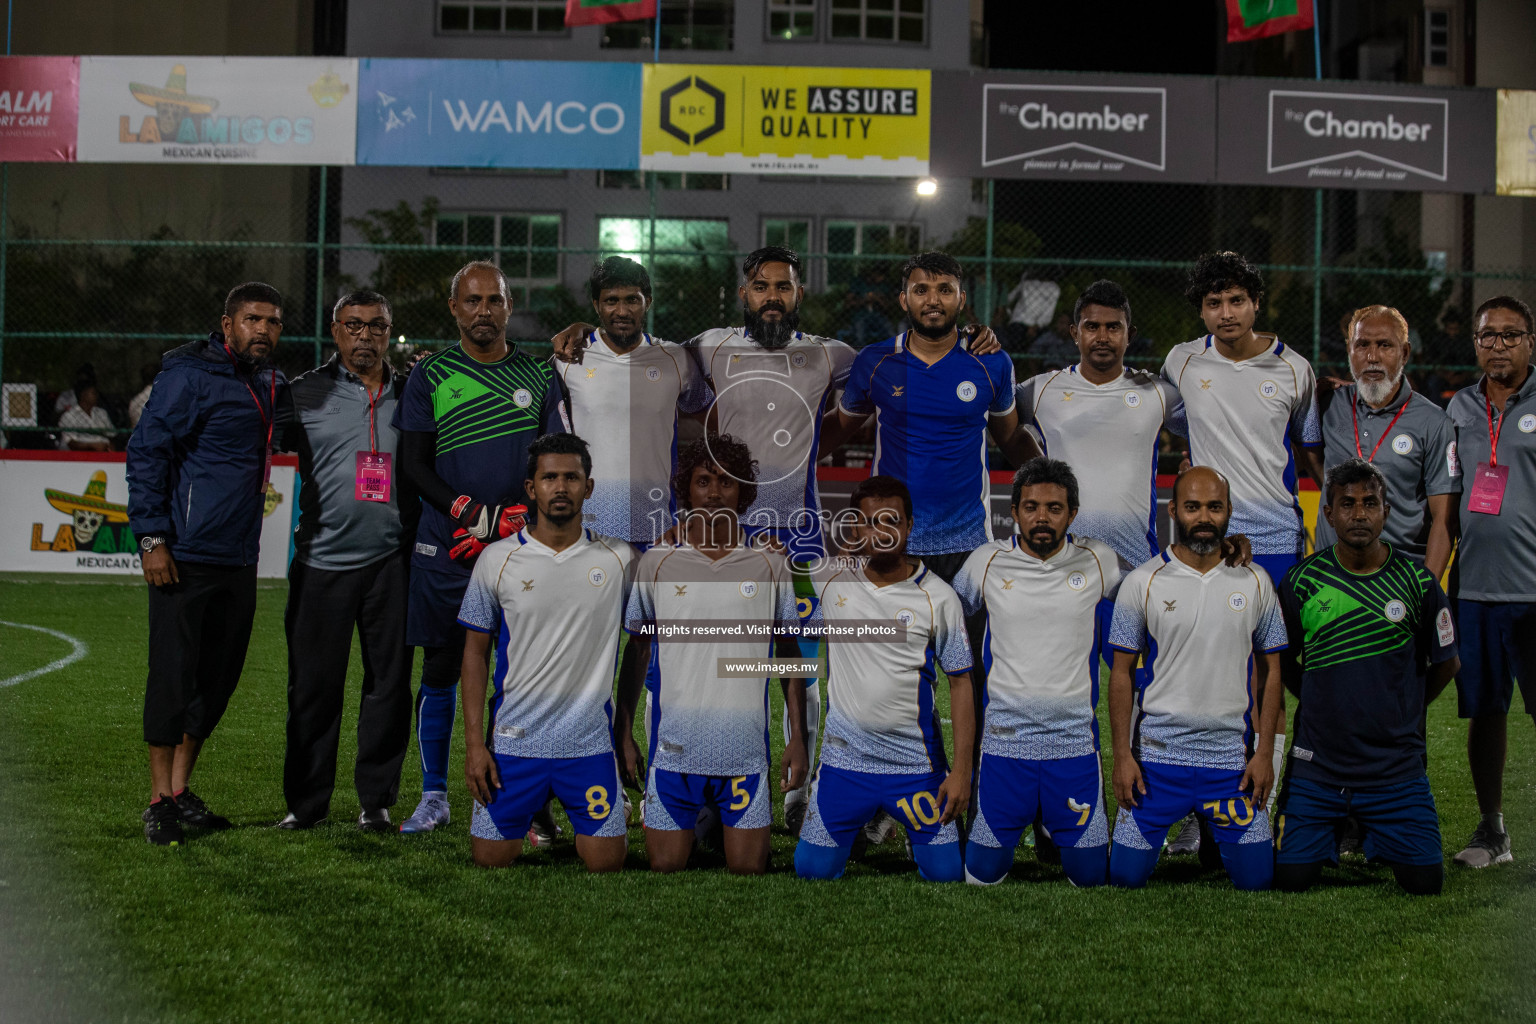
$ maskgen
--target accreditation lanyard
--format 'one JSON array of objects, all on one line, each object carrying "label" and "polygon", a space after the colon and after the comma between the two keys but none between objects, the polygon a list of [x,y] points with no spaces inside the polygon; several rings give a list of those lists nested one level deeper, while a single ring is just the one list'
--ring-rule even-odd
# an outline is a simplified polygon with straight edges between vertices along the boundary
[{"label": "accreditation lanyard", "polygon": [[259,493],[265,493],[269,485],[272,466],[272,441],[275,422],[275,402],[276,374],[275,370],[270,372],[270,390],[268,407],[263,409],[256,392],[248,381],[239,375],[239,362],[227,343],[224,347],[227,355],[237,372],[237,377],[245,386],[252,399],[266,433],[265,443],[263,449],[263,473]]},{"label": "accreditation lanyard", "polygon": [[1354,428],[1357,456],[1369,462],[1373,463],[1381,445],[1405,411],[1409,404],[1406,400],[1402,406],[1379,437],[1369,457],[1365,456],[1360,441],[1357,410],[1357,402],[1351,402],[1352,423]]},{"label": "accreditation lanyard", "polygon": [[385,389],[391,385],[386,378],[376,395],[363,386],[368,398],[369,451],[357,451],[355,458],[355,491],[355,500],[387,503],[390,499],[392,459],[391,453],[378,451],[375,411]]},{"label": "accreditation lanyard", "polygon": [[1501,412],[1495,427],[1492,404],[1485,391],[1485,399],[1490,445],[1490,457],[1488,462],[1481,462],[1477,464],[1468,499],[1468,511],[1490,515],[1499,515],[1502,501],[1508,482],[1508,466],[1500,466],[1497,461],[1497,450],[1505,414]]}]

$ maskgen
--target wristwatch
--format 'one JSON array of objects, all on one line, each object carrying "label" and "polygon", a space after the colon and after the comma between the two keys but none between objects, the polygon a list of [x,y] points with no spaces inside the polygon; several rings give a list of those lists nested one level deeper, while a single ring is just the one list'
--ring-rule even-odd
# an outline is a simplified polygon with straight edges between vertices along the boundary
[{"label": "wristwatch", "polygon": [[157,547],[162,546],[165,542],[165,537],[157,535],[150,535],[140,538],[139,544],[141,555],[146,555]]}]

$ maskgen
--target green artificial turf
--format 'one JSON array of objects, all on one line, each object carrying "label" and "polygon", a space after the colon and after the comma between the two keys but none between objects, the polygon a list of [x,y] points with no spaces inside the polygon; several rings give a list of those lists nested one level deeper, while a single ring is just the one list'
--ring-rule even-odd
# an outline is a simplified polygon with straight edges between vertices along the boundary
[{"label": "green artificial turf", "polygon": [[[0,620],[46,626],[85,641],[90,654],[72,666],[0,691],[0,1019],[263,1020],[818,1020],[1536,1020],[1536,731],[1523,713],[1512,717],[1506,809],[1517,861],[1488,871],[1449,870],[1443,897],[1412,899],[1397,892],[1385,870],[1349,865],[1309,895],[1237,894],[1220,872],[1202,872],[1189,857],[1164,861],[1146,891],[1076,890],[1022,849],[1011,879],[994,889],[919,883],[898,842],[880,848],[838,883],[802,883],[791,874],[793,840],[775,826],[772,875],[749,880],[728,876],[717,860],[670,878],[647,875],[639,829],[632,830],[629,867],[621,876],[587,877],[567,840],[494,874],[468,863],[468,802],[458,758],[450,774],[454,824],[429,837],[365,836],[351,828],[358,809],[349,785],[354,709],[344,726],[341,776],[330,824],[302,834],[268,828],[284,811],[280,786],[285,704],[284,585],[263,584],[245,677],[194,778],[195,789],[238,827],[163,850],[145,844],[139,819],[149,785],[140,723],[146,637],[143,585],[81,577],[0,576]],[[1449,858],[1462,845],[1476,818],[1453,695],[1429,714],[1431,772]],[[70,645],[46,635],[0,625],[0,680],[64,657]],[[415,806],[420,780],[409,759],[396,820]],[[361,671],[354,655],[351,697]]]}]

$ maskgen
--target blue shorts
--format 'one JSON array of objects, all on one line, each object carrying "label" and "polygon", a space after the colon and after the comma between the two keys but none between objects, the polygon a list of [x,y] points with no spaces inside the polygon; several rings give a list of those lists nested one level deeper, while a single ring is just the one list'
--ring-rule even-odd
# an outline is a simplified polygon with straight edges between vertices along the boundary
[{"label": "blue shorts", "polygon": [[1422,866],[1441,864],[1444,859],[1436,809],[1427,776],[1389,786],[1364,789],[1345,789],[1291,776],[1278,802],[1275,829],[1276,864],[1336,863],[1338,843],[1347,817],[1353,816],[1366,831],[1362,851],[1368,859],[1378,858],[1391,863]]},{"label": "blue shorts", "polygon": [[534,815],[553,796],[559,799],[578,835],[607,837],[627,835],[623,793],[613,752],[573,758],[535,758],[493,753],[502,784],[489,805],[476,803],[470,830],[473,837],[491,840],[522,840],[527,833]]},{"label": "blue shorts", "polygon": [[1148,793],[1139,796],[1140,806],[1133,808],[1123,804],[1118,808],[1113,835],[1114,844],[1137,850],[1160,850],[1170,827],[1193,812],[1208,823],[1216,842],[1238,844],[1271,843],[1271,834],[1268,817],[1263,808],[1253,804],[1251,797],[1238,790],[1244,770],[1141,762],[1141,770]]},{"label": "blue shorts", "polygon": [[430,571],[412,566],[409,574],[406,643],[413,647],[445,647],[456,642],[455,634],[462,634],[464,629],[457,620],[469,580],[469,575],[460,576]]},{"label": "blue shorts", "polygon": [[767,772],[734,777],[683,773],[652,767],[649,773],[646,790],[645,821],[647,828],[672,831],[692,831],[704,806],[717,807],[723,827],[746,829],[768,827],[771,823],[771,798]]},{"label": "blue shorts", "polygon": [[1073,848],[1103,847],[1109,843],[1108,818],[1105,809],[1099,757],[1097,753],[1054,760],[1030,760],[983,753],[979,766],[976,814],[971,826],[969,841],[982,846],[1012,850],[1018,844],[1024,829],[1040,816],[1053,841],[1059,846]]},{"label": "blue shorts", "polygon": [[1285,575],[1290,569],[1301,561],[1302,555],[1299,553],[1270,554],[1253,554],[1253,564],[1263,568],[1270,577],[1275,587],[1278,588]]},{"label": "blue shorts", "polygon": [[1463,718],[1507,714],[1511,706],[1514,684],[1517,679],[1527,713],[1536,714],[1536,603],[1498,603],[1456,599],[1451,603],[1456,614],[1461,665],[1456,680],[1459,716]]},{"label": "blue shorts", "polygon": [[890,774],[854,771],[824,764],[818,768],[800,837],[801,842],[826,847],[851,846],[858,832],[882,809],[904,825],[912,845],[957,843],[960,835],[954,821],[939,826],[941,814],[937,794],[946,773]]}]

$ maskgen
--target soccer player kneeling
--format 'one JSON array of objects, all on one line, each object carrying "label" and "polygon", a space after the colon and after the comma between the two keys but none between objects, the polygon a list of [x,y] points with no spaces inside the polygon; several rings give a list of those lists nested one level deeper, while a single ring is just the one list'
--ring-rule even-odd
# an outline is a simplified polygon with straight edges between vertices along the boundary
[{"label": "soccer player kneeling", "polygon": [[[476,802],[471,828],[473,859],[481,867],[505,867],[517,860],[534,816],[552,796],[560,799],[576,833],[576,850],[591,872],[621,870],[628,846],[623,797],[614,750],[610,707],[622,617],[635,556],[630,544],[582,529],[582,505],[593,489],[587,444],[571,433],[544,435],[530,444],[525,489],[538,510],[534,524],[486,547],[475,565],[457,620],[468,630],[462,672],[467,785]],[[494,640],[495,659],[490,728],[485,728],[488,653]]]},{"label": "soccer player kneeling", "polygon": [[[652,870],[671,873],[687,866],[700,813],[707,806],[719,811],[727,866],[733,874],[760,874],[767,870],[772,809],[769,779],[767,670],[757,666],[772,654],[774,641],[797,623],[795,592],[787,562],[779,552],[748,546],[737,517],[755,500],[757,465],[746,446],[729,435],[712,434],[687,446],[679,456],[674,485],[684,509],[675,544],[652,547],[639,561],[625,623],[636,649],[636,676],[622,682],[617,730],[626,776],[637,769],[632,724],[641,684],[648,682],[650,768],[646,786],[645,833]],[[806,777],[804,681],[784,680],[793,731],[784,756],[784,788],[802,786]]]},{"label": "soccer player kneeling", "polygon": [[1300,640],[1282,659],[1282,678],[1299,700],[1285,785],[1277,809],[1275,885],[1296,892],[1315,884],[1325,864],[1336,863],[1338,836],[1351,815],[1364,827],[1363,853],[1390,865],[1400,885],[1412,894],[1439,894],[1443,880],[1443,858],[1437,813],[1425,769],[1425,710],[1460,668],[1455,629],[1446,597],[1432,574],[1380,539],[1389,510],[1382,473],[1365,459],[1351,459],[1328,472],[1324,514],[1339,540],[1289,570],[1280,587],[1280,601],[1290,635]]},{"label": "soccer player kneeling", "polygon": [[[1192,812],[1209,823],[1228,873],[1238,890],[1268,889],[1274,872],[1271,832],[1264,804],[1274,782],[1273,739],[1280,714],[1279,652],[1287,645],[1286,631],[1271,580],[1260,566],[1226,566],[1220,546],[1232,513],[1227,480],[1209,467],[1193,467],[1177,478],[1170,510],[1179,538],[1169,549],[1126,575],[1118,594],[1111,631],[1115,657],[1111,680],[1110,708],[1114,761],[1113,782],[1118,805],[1109,870],[1111,884],[1138,889],[1150,878],[1169,827]],[[1133,673],[1139,652],[1148,653],[1147,681],[1137,703]]]},{"label": "soccer player kneeling", "polygon": [[1006,540],[987,543],[972,553],[953,582],[969,616],[984,608],[987,627],[983,643],[987,683],[976,808],[965,853],[966,879],[974,884],[994,884],[1006,877],[1023,830],[1040,817],[1058,849],[1067,879],[1079,887],[1102,885],[1106,878],[1109,837],[1095,715],[1098,698],[1098,604],[1113,597],[1121,576],[1116,552],[1100,541],[1070,537],[1067,532],[1079,508],[1078,483],[1070,467],[1058,460],[1036,458],[1026,463],[1014,477],[1011,513],[1019,531]]},{"label": "soccer player kneeling", "polygon": [[[912,528],[912,500],[906,485],[892,477],[876,475],[857,485],[850,502],[858,517],[851,530],[849,550],[868,556],[856,567],[830,567],[813,577],[820,602],[808,622],[827,626],[829,705],[818,771],[795,855],[796,872],[803,878],[840,878],[858,832],[881,809],[904,823],[921,878],[931,881],[961,881],[964,872],[956,820],[970,800],[974,734],[970,650],[960,598],[919,560],[905,555]],[[949,770],[934,696],[936,667],[948,674],[956,767]],[[893,628],[893,636],[846,637],[841,631],[862,628]]]}]

